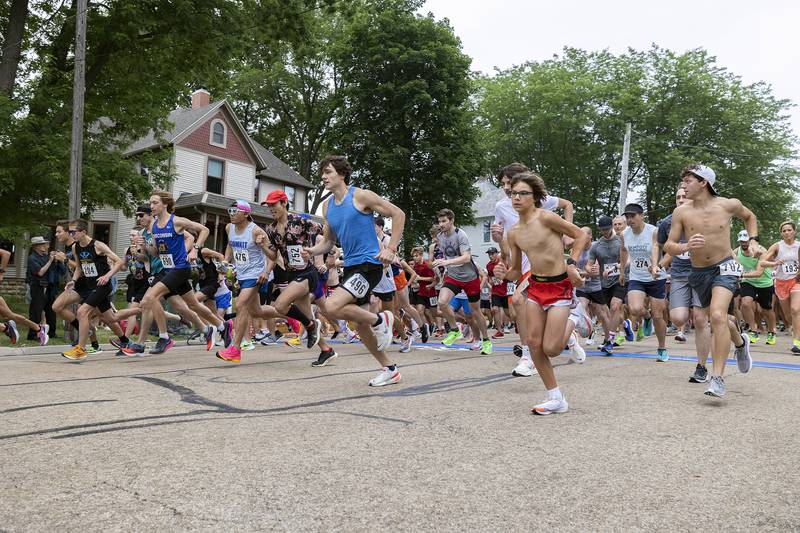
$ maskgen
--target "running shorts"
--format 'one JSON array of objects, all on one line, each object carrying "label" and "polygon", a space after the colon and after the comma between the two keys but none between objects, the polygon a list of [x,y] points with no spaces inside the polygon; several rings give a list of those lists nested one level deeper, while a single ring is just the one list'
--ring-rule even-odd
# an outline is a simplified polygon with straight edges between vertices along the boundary
[{"label": "running shorts", "polygon": [[635,291],[643,292],[648,296],[655,299],[663,300],[666,295],[666,279],[659,280],[655,280],[646,282],[635,280],[628,280],[628,292]]},{"label": "running shorts", "polygon": [[576,296],[580,298],[585,298],[591,302],[600,305],[607,305],[604,292],[602,290],[598,291],[590,292],[585,292],[578,289],[576,292]]},{"label": "running shorts", "polygon": [[[712,295],[712,289],[715,287],[723,287],[728,290],[734,295],[739,285],[739,276],[729,274],[723,275],[720,269],[721,265],[729,263],[736,263],[732,258],[726,258],[713,265],[701,268],[693,267],[689,277],[689,284],[697,293],[702,308],[706,308],[710,306]],[[733,298],[731,298],[731,305],[729,308],[729,315],[732,308]]]},{"label": "running shorts", "polygon": [[671,280],[669,296],[669,309],[697,307],[701,307],[699,297],[697,293],[689,284],[688,278],[677,278],[673,277]]},{"label": "running shorts", "polygon": [[740,286],[740,293],[742,297],[749,297],[756,301],[763,310],[772,310],[772,300],[775,293],[774,286],[759,288],[743,281]]},{"label": "running shorts", "polygon": [[177,269],[178,268],[163,272],[165,272],[164,276],[159,281],[168,288],[169,292],[168,296],[181,296],[191,291],[192,288],[189,282],[191,275],[191,268]]},{"label": "running shorts", "polygon": [[458,298],[453,297],[450,302],[450,305],[454,312],[461,310],[467,315],[471,314],[470,302],[468,299]]},{"label": "running shorts", "polygon": [[509,300],[508,296],[499,296],[492,294],[491,297],[491,303],[490,307],[501,307],[504,309],[508,309],[508,300]]},{"label": "running shorts", "polygon": [[785,300],[789,298],[792,292],[800,291],[800,284],[798,284],[796,277],[791,279],[785,280],[775,279],[775,292],[779,300]]},{"label": "running shorts", "polygon": [[533,275],[528,279],[527,295],[528,299],[536,303],[546,310],[552,307],[570,306],[572,303],[574,287],[570,281],[566,272],[556,276],[541,276]]},{"label": "running shorts", "polygon": [[467,296],[468,302],[478,302],[480,299],[481,285],[479,276],[472,280],[464,282],[465,281],[457,281],[449,276],[445,276],[443,287],[447,288],[455,294],[459,293],[463,290]]},{"label": "running shorts", "polygon": [[111,308],[110,297],[113,291],[110,280],[108,284],[102,285],[98,285],[93,289],[85,292],[86,295],[82,302],[83,303],[96,308],[102,313],[110,309]]},{"label": "running shorts", "polygon": [[380,281],[383,276],[383,265],[372,263],[363,263],[344,267],[340,287],[350,293],[353,297],[357,305],[364,305],[369,303],[370,294]]}]

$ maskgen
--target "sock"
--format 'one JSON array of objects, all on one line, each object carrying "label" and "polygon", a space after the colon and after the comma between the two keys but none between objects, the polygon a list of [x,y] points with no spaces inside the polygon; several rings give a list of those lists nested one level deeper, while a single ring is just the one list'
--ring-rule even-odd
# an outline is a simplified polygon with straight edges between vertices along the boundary
[{"label": "sock", "polygon": [[311,320],[296,306],[293,304],[288,308],[287,316],[299,322],[300,324],[307,325],[311,323]]},{"label": "sock", "polygon": [[377,314],[377,321],[372,324],[372,327],[376,327],[382,324],[383,320],[380,314]]},{"label": "sock", "polygon": [[574,346],[576,342],[575,335],[571,333],[567,340],[567,346],[570,347]]},{"label": "sock", "polygon": [[445,332],[448,333],[450,332],[451,328],[448,322],[445,322],[444,325]]},{"label": "sock", "polygon": [[159,339],[160,338],[167,340],[169,339],[169,334],[167,333],[160,333],[159,335]]},{"label": "sock", "polygon": [[75,319],[71,321],[71,324],[76,330],[79,329],[79,323],[77,319]]},{"label": "sock", "polygon": [[221,333],[225,331],[226,324],[223,320],[218,326],[216,326],[217,331],[218,331]]},{"label": "sock", "polygon": [[122,343],[129,343],[129,338],[124,335],[123,335],[119,337],[119,338]]},{"label": "sock", "polygon": [[95,340],[91,342],[93,348],[95,349],[99,349],[99,342]]},{"label": "sock", "polygon": [[396,365],[394,364],[392,364],[387,366],[387,369],[391,371],[395,371],[396,369]]},{"label": "sock", "polygon": [[523,357],[527,357],[530,358],[530,351],[529,346],[526,345],[522,347],[522,349]]},{"label": "sock", "polygon": [[563,399],[563,397],[559,387],[555,387],[554,389],[551,389],[547,391],[548,395],[548,399],[559,399],[559,400]]}]

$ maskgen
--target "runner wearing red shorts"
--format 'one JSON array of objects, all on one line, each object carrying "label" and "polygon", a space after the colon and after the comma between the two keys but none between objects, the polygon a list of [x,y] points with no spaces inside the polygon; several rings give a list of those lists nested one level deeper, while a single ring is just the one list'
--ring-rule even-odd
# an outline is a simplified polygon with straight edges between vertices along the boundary
[{"label": "runner wearing red shorts", "polygon": [[[513,206],[520,216],[519,222],[508,232],[508,242],[513,263],[511,269],[507,271],[502,264],[495,267],[495,275],[507,279],[517,279],[522,273],[522,253],[526,254],[531,264],[531,275],[527,289],[526,316],[528,332],[528,343],[539,375],[547,390],[547,400],[532,407],[532,413],[540,415],[567,412],[568,404],[558,386],[550,359],[561,354],[571,332],[567,326],[573,295],[573,286],[583,286],[583,280],[576,266],[577,261],[589,238],[579,227],[542,208],[542,200],[547,195],[542,178],[533,173],[520,173],[511,180],[511,197]],[[574,239],[570,260],[564,261],[564,236]]]}]

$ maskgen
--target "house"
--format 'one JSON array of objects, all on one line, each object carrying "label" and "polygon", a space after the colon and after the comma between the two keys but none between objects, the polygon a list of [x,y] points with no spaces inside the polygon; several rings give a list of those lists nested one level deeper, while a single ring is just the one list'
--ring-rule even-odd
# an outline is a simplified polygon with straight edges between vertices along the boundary
[{"label": "house", "polygon": [[[269,210],[257,204],[271,191],[282,188],[290,199],[290,211],[305,213],[308,209],[308,197],[312,184],[248,135],[227,100],[212,102],[210,93],[202,88],[191,94],[191,107],[172,110],[168,118],[174,127],[159,138],[152,133],[132,143],[124,152],[144,175],[149,171],[136,160],[140,153],[172,147],[169,165],[174,177],[169,189],[176,199],[176,214],[204,224],[211,230],[207,245],[223,252],[227,241],[223,227],[228,221],[227,208],[234,199],[245,199],[254,203],[253,219],[263,225],[271,220]],[[118,255],[122,256],[129,243],[129,233],[136,221],[118,209],[104,208],[91,213],[89,232],[95,238],[108,244]],[[18,247],[5,278],[24,277],[24,264],[29,250]]]},{"label": "house", "polygon": [[466,226],[458,225],[458,220],[455,221],[457,226],[467,234],[472,250],[472,254],[477,257],[478,263],[483,267],[488,260],[486,251],[493,246],[498,246],[491,240],[490,227],[495,218],[495,204],[506,196],[503,191],[494,184],[491,177],[481,177],[476,180],[475,186],[479,189],[479,195],[472,205],[475,221],[474,225]]}]

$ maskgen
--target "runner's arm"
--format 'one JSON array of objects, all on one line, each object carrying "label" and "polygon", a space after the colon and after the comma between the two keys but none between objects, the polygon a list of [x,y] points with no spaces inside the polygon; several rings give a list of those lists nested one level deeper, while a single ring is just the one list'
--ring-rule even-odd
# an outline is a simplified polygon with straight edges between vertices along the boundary
[{"label": "runner's arm", "polygon": [[115,276],[126,265],[126,261],[124,261],[117,256],[106,244],[96,240],[95,247],[100,254],[111,260],[114,264],[109,272],[97,280],[98,285],[104,285],[108,283],[114,275]]},{"label": "runner's arm", "polygon": [[679,242],[681,236],[684,232],[683,223],[681,213],[681,208],[679,207],[674,211],[670,231],[666,242],[663,247],[664,252],[674,257],[680,255],[689,251],[689,246],[688,242],[684,243]]},{"label": "runner's arm", "polygon": [[568,222],[573,223],[574,217],[574,207],[571,201],[559,197],[558,204],[558,208],[564,210],[564,219]]},{"label": "runner's arm", "polygon": [[390,217],[392,221],[392,234],[389,242],[387,246],[388,250],[380,253],[379,255],[382,262],[391,262],[393,258],[392,255],[397,253],[398,246],[402,237],[405,221],[405,213],[398,207],[371,191],[364,189],[356,189],[354,196],[354,203],[363,207],[362,211],[367,210],[371,210],[385,217]]},{"label": "runner's arm", "polygon": [[[200,248],[203,246],[209,234],[209,229],[204,225],[182,217],[175,217],[173,221],[175,228],[179,231],[189,229],[198,234],[194,245]],[[188,253],[187,259],[191,261],[197,258],[197,248],[192,247],[191,249],[187,249]]]},{"label": "runner's arm", "polygon": [[225,257],[224,255],[211,249],[204,247],[200,251],[201,256],[207,259],[215,259],[218,261],[224,261]]},{"label": "runner's arm", "polygon": [[321,235],[318,235],[316,242],[312,247],[302,249],[301,254],[305,260],[310,256],[317,255],[322,255],[331,251],[335,246],[336,239],[327,221],[327,211],[329,199],[323,203],[323,217],[326,222],[323,226],[323,230]]},{"label": "runner's arm", "polygon": [[[73,276],[71,280],[66,284],[72,283],[74,287],[74,285],[77,281],[83,274],[82,269],[78,261],[76,259],[76,266],[73,271]],[[72,246],[72,254],[74,258],[77,258],[76,246],[74,243]]]}]

